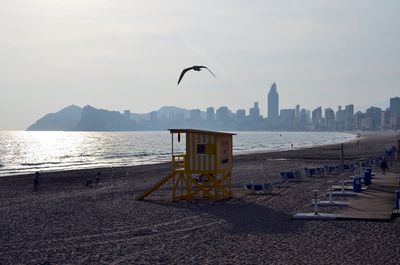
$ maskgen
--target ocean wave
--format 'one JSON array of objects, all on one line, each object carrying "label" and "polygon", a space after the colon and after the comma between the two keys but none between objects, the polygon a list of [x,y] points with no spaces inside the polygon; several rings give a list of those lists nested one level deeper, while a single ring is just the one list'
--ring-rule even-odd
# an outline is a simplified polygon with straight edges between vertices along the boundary
[{"label": "ocean wave", "polygon": [[83,153],[78,156],[80,157],[91,157],[94,155],[92,154],[87,154]]},{"label": "ocean wave", "polygon": [[101,158],[106,159],[127,158],[141,158],[145,157],[162,156],[170,156],[171,154],[167,152],[151,152],[143,153],[145,152],[141,152],[139,153],[135,153],[131,154],[127,153],[123,154],[112,154],[101,157]]},{"label": "ocean wave", "polygon": [[51,165],[56,164],[60,164],[63,162],[39,162],[37,163],[20,163],[21,166],[38,166],[50,164]]},{"label": "ocean wave", "polygon": [[71,158],[73,156],[68,155],[64,155],[59,157],[61,159]]}]

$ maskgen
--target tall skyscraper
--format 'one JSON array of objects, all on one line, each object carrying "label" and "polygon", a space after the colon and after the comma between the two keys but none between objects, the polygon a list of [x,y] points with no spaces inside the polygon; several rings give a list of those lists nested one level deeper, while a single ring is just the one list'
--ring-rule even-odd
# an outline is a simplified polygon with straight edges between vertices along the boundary
[{"label": "tall skyscraper", "polygon": [[315,125],[320,125],[322,118],[322,107],[320,106],[318,107],[312,111],[312,123]]},{"label": "tall skyscraper", "polygon": [[300,110],[300,118],[299,127],[303,129],[304,127],[308,124],[309,120],[310,111],[305,110],[307,109],[304,109],[304,108]]},{"label": "tall skyscraper", "polygon": [[249,113],[250,118],[255,119],[256,119],[260,118],[260,113],[258,105],[258,102],[256,102],[255,101],[254,106],[253,108],[250,108]]},{"label": "tall skyscraper", "polygon": [[382,111],[381,126],[381,128],[386,129],[390,129],[392,125],[391,119],[392,121],[392,115],[390,110],[389,108],[384,111]]},{"label": "tall skyscraper", "polygon": [[296,105],[295,108],[295,115],[298,120],[300,116],[300,105]]},{"label": "tall skyscraper", "polygon": [[343,110],[341,105],[339,105],[337,110],[335,119],[336,123],[336,129],[341,130],[343,130],[345,127],[345,111]]},{"label": "tall skyscraper", "polygon": [[215,118],[215,112],[213,107],[208,107],[207,110],[207,120],[210,121],[214,120]]},{"label": "tall skyscraper", "polygon": [[345,128],[347,130],[352,130],[354,127],[354,105],[352,104],[350,104],[345,106],[344,114],[344,118]]},{"label": "tall skyscraper", "polygon": [[279,97],[276,86],[276,85],[275,81],[271,86],[270,90],[268,94],[268,112],[267,114],[269,120],[274,121],[278,120],[279,114]]},{"label": "tall skyscraper", "polygon": [[335,112],[330,108],[326,108],[325,111],[325,128],[328,130],[334,130],[335,128]]}]

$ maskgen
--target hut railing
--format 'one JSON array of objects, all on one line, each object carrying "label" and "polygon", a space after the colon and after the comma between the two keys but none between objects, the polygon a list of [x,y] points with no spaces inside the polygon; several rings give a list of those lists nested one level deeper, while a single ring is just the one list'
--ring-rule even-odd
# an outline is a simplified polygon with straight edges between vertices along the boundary
[{"label": "hut railing", "polygon": [[185,168],[185,154],[179,154],[177,155],[173,155],[172,158],[172,166],[174,171],[180,170],[184,170]]}]

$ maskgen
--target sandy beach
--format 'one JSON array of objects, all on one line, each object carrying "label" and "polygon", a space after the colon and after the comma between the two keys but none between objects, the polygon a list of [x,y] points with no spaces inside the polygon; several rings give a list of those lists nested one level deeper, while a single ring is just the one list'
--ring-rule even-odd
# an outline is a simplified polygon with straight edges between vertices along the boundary
[{"label": "sandy beach", "polygon": [[[276,188],[269,194],[247,194],[243,188],[244,184],[252,182],[266,183],[281,180],[280,171],[299,170],[308,167],[339,163],[339,144],[288,151],[234,156],[233,176],[234,198],[219,202],[211,202],[203,200],[171,202],[170,188],[166,185],[143,201],[135,201],[136,197],[169,172],[170,164],[145,165],[125,168],[114,168],[111,175],[108,168],[46,173],[41,174],[39,191],[32,192],[32,175],[11,176],[0,178],[0,264],[400,264],[400,218],[395,218],[388,222],[366,221],[297,221],[290,219],[297,211],[311,211],[312,189],[326,191],[329,185],[327,180],[339,181],[339,175],[319,178],[305,177],[301,182],[289,183],[287,187]],[[345,162],[382,155],[386,146],[395,145],[399,133],[363,133],[360,139],[344,144]],[[400,174],[400,163],[389,159],[389,173]],[[100,184],[86,187],[86,180],[93,180],[100,171]]]}]

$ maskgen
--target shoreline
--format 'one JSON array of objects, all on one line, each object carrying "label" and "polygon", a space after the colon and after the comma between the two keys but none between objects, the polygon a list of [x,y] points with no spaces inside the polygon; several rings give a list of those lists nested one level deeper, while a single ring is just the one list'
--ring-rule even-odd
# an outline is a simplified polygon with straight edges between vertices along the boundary
[{"label": "shoreline", "polygon": [[[319,145],[291,150],[254,153],[233,155],[233,181],[235,178],[235,169],[250,163],[257,167],[260,160],[268,164],[275,161],[278,165],[282,163],[294,162],[289,169],[294,170],[302,169],[304,167],[294,165],[306,163],[308,166],[319,165],[325,163],[338,163],[340,160],[340,143],[333,144]],[[158,171],[166,174],[170,171],[171,164],[170,160],[166,162],[140,165],[111,167],[99,167],[78,169],[47,171],[39,171],[41,178],[49,182],[53,179],[60,178],[66,181],[70,178],[79,179],[91,179],[95,178],[96,174],[100,173],[102,178],[109,179],[127,178],[148,172]],[[400,134],[395,133],[385,134],[368,133],[355,140],[351,140],[344,143],[344,161],[353,161],[359,159],[365,159],[372,156],[382,150],[383,146],[387,146],[392,143],[394,138],[400,137]],[[0,176],[0,182],[13,182],[13,180],[25,181],[30,181],[35,172],[30,173],[25,173]],[[357,140],[361,143],[362,149],[355,152],[349,152],[354,146]],[[379,141],[380,148],[371,148],[367,143],[372,140],[375,142]],[[152,174],[155,176],[149,176],[149,180],[154,180],[158,174]],[[273,170],[274,175],[279,176],[279,172]],[[240,181],[240,185],[245,182]]]},{"label": "shoreline", "polygon": [[[11,177],[31,175],[37,171],[44,174],[52,174],[60,172],[74,172],[83,170],[84,171],[91,171],[95,170],[102,171],[109,170],[109,168],[116,168],[114,169],[127,168],[138,167],[146,165],[155,165],[166,164],[170,163],[170,159],[165,161],[154,162],[138,165],[129,165],[107,166],[101,166],[85,167],[69,169],[55,169],[43,170],[37,169],[33,170],[29,173],[25,172],[6,174],[0,174],[0,178],[4,178]],[[297,148],[284,148],[280,150],[252,150],[240,152],[234,155],[234,157],[238,156],[255,155],[259,155],[275,153],[295,151],[300,151],[306,149],[324,147],[322,146],[335,145],[339,143],[329,143],[327,144],[316,144],[308,145]],[[342,132],[351,135],[356,135],[356,132]],[[340,143],[346,143],[357,140],[355,139],[351,139]]]}]

